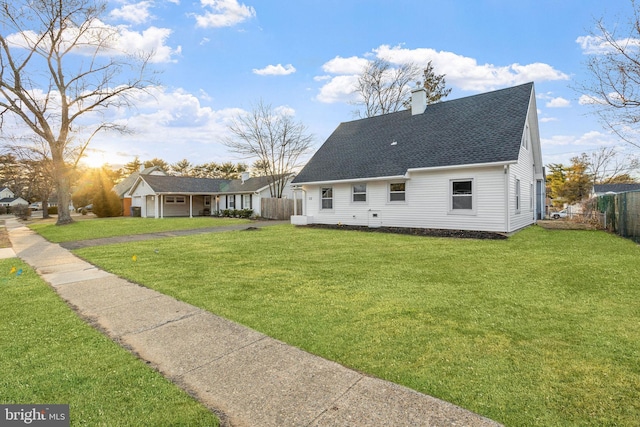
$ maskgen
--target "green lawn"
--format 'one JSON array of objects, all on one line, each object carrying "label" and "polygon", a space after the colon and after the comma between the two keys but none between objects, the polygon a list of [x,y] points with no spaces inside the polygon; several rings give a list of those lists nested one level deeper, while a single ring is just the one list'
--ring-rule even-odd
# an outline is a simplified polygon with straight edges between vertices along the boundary
[{"label": "green lawn", "polygon": [[504,241],[448,239],[276,226],[254,231],[239,231],[89,248],[76,251],[79,255],[115,273],[342,364],[449,401],[511,426],[588,425],[635,425],[640,418],[640,249],[632,242],[603,232],[546,230],[533,226]]},{"label": "green lawn", "polygon": [[246,219],[205,217],[185,218],[164,218],[160,219],[150,218],[116,217],[118,218],[86,219],[79,220],[71,224],[63,226],[56,226],[52,220],[32,223],[28,226],[50,241],[57,243],[71,241],[129,235],[212,227],[220,227],[247,223],[251,221]]},{"label": "green lawn", "polygon": [[70,404],[71,425],[108,426],[219,426],[215,416],[192,398],[142,362],[77,317],[65,303],[37,275],[31,268],[16,259],[0,260],[0,357],[0,402],[4,404],[14,403],[29,404]]}]

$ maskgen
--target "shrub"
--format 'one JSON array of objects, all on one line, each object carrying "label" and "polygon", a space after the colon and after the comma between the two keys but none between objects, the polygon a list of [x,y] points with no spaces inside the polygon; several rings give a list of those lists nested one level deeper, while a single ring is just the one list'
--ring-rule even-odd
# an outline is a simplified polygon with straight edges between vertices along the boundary
[{"label": "shrub", "polygon": [[27,206],[29,205],[19,204],[12,207],[10,207],[11,212],[17,217],[23,220],[25,220],[29,218],[31,213],[31,209]]},{"label": "shrub", "polygon": [[56,206],[48,206],[47,211],[48,214],[51,215],[57,215],[58,213],[58,207]]}]

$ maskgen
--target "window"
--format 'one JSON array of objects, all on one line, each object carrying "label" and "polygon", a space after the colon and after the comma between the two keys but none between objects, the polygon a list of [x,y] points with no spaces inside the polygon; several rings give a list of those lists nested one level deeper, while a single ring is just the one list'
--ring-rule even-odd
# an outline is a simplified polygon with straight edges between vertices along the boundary
[{"label": "window", "polygon": [[391,183],[389,187],[389,201],[394,202],[401,201],[405,201],[405,183]]},{"label": "window", "polygon": [[248,194],[250,195],[242,195],[242,205],[243,209],[251,209],[251,199],[252,195]]},{"label": "window", "polygon": [[530,198],[529,196],[530,202],[530,211],[533,212],[534,208],[534,185],[532,182],[530,185]]},{"label": "window", "polygon": [[473,210],[473,180],[454,180],[456,181],[451,181],[452,185],[452,203],[451,207],[453,211],[468,210]]},{"label": "window", "polygon": [[530,135],[529,127],[527,124],[525,127],[525,131],[522,140],[522,147],[528,150],[529,149]]},{"label": "window", "polygon": [[185,196],[165,196],[165,204],[184,204],[186,199],[185,200]]},{"label": "window", "polygon": [[352,201],[355,202],[366,202],[366,184],[357,184],[352,187]]},{"label": "window", "polygon": [[332,187],[323,187],[325,188],[321,188],[321,209],[333,209],[333,200]]},{"label": "window", "polygon": [[235,209],[235,195],[227,195],[227,208],[230,209]]},{"label": "window", "polygon": [[207,207],[211,206],[211,196],[204,196],[204,206]]},{"label": "window", "polygon": [[516,213],[519,213],[521,209],[521,191],[520,180],[516,178],[515,185],[515,203]]}]

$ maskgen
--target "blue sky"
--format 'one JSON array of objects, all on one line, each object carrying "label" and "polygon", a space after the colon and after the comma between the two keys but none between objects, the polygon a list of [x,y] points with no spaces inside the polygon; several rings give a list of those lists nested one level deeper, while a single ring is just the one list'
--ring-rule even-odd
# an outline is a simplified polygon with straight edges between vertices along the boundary
[{"label": "blue sky", "polygon": [[104,162],[120,166],[138,156],[144,161],[158,156],[171,164],[185,158],[195,164],[205,162],[244,161],[221,145],[229,118],[261,101],[290,112],[315,135],[314,151],[341,122],[354,120],[351,86],[364,61],[378,57],[397,63],[409,60],[421,65],[432,59],[437,74],[445,74],[452,99],[528,82],[535,81],[544,163],[568,162],[571,156],[621,142],[605,130],[571,87],[587,78],[584,63],[587,59],[585,39],[599,17],[612,26],[631,15],[630,0],[441,0],[437,1],[381,0],[288,0],[268,1],[246,0],[111,0],[105,22],[127,31],[122,41],[143,49],[155,48],[154,68],[162,72],[159,77],[162,84],[153,97],[140,98],[137,110],[118,113],[135,133],[131,135],[102,134],[92,142],[87,162],[93,165]]}]

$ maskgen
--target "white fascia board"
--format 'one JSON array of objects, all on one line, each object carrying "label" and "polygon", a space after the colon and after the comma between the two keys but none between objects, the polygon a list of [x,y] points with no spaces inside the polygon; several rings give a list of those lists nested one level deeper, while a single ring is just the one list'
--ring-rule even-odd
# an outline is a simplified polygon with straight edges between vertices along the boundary
[{"label": "white fascia board", "polygon": [[307,185],[319,185],[336,184],[358,182],[384,181],[395,180],[404,180],[408,179],[407,175],[399,175],[397,176],[371,177],[367,178],[360,178],[339,180],[319,181],[312,182],[308,182],[292,183],[292,187],[296,187],[298,188]]},{"label": "white fascia board", "polygon": [[436,171],[445,170],[466,169],[477,168],[496,167],[508,165],[517,164],[517,160],[506,161],[489,163],[481,163],[475,164],[459,165],[441,166],[435,167],[413,168],[407,170],[407,175],[417,172],[421,172]]}]

